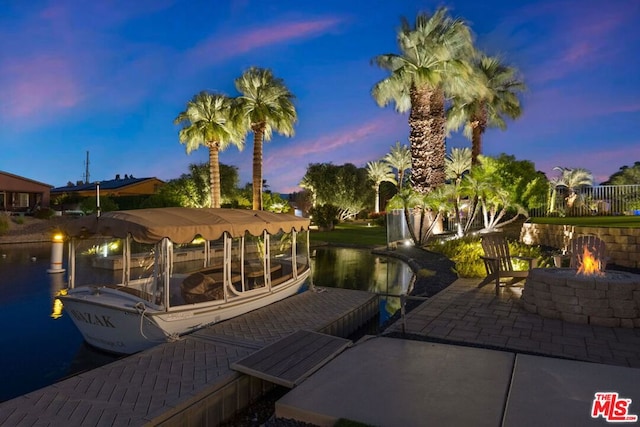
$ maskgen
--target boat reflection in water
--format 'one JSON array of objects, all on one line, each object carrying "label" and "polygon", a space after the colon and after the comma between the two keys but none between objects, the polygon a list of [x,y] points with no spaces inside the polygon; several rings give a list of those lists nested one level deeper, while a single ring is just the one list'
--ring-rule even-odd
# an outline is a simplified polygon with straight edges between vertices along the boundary
[{"label": "boat reflection in water", "polygon": [[406,263],[396,259],[373,254],[367,249],[360,249],[325,246],[312,248],[312,272],[314,285],[319,286],[359,290],[386,295],[395,295],[399,297],[380,296],[380,325],[384,322],[401,308],[400,295],[410,293],[415,279],[414,273]]}]

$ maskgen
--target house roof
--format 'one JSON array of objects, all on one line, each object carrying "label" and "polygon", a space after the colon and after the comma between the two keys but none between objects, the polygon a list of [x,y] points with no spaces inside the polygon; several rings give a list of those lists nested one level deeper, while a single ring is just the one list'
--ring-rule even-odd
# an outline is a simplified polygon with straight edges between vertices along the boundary
[{"label": "house roof", "polygon": [[17,179],[30,182],[36,184],[44,186],[51,188],[53,187],[52,185],[41,182],[21,176],[17,175],[4,171],[0,170],[0,174],[6,175],[6,176]]},{"label": "house roof", "polygon": [[124,178],[119,178],[111,180],[101,181],[90,183],[53,188],[50,192],[55,193],[74,192],[87,191],[96,191],[96,185],[99,183],[101,190],[116,190],[146,181],[151,180],[155,180],[163,182],[155,177],[137,178],[127,176]]}]

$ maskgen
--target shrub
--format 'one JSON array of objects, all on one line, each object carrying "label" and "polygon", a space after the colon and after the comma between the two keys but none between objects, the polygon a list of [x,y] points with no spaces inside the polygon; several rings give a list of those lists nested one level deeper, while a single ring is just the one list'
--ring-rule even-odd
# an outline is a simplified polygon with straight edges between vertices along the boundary
[{"label": "shrub", "polygon": [[[455,263],[454,269],[459,277],[476,278],[482,278],[486,276],[486,272],[484,263],[480,257],[484,254],[479,237],[472,236],[468,236],[460,239],[454,239],[438,243],[431,244],[430,250],[441,253]],[[539,246],[530,246],[523,243],[510,241],[509,244],[509,250],[511,255],[536,258],[538,262],[538,267],[549,267],[553,265],[551,257],[543,252]],[[514,270],[522,270],[526,269],[528,265],[527,261],[515,259],[514,264]]]},{"label": "shrub", "polygon": [[373,224],[380,226],[386,226],[386,212],[381,212],[379,213],[371,213],[368,215],[369,219],[373,220]]},{"label": "shrub", "polygon": [[310,209],[310,213],[312,217],[313,222],[322,230],[332,230],[334,226],[338,221],[337,217],[338,215],[338,207],[328,204],[324,204]]},{"label": "shrub", "polygon": [[480,243],[480,239],[477,237],[468,236],[460,239],[453,239],[431,244],[430,250],[441,253],[455,263],[454,270],[459,277],[484,277],[486,274],[484,264],[480,258],[483,253]]},{"label": "shrub", "polygon": [[9,220],[8,216],[4,214],[0,214],[0,235],[5,235],[9,230]]},{"label": "shrub", "polygon": [[39,209],[34,213],[34,217],[40,219],[49,219],[53,217],[55,213],[52,209],[48,208],[41,208],[43,209]]}]

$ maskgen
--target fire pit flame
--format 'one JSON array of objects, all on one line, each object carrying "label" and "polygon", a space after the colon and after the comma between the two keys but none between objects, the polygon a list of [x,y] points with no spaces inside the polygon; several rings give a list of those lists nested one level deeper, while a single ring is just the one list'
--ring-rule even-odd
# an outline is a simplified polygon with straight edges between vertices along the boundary
[{"label": "fire pit flame", "polygon": [[601,265],[600,260],[596,259],[586,245],[583,248],[583,253],[580,264],[578,267],[576,274],[587,276],[604,276],[604,272],[601,269]]}]

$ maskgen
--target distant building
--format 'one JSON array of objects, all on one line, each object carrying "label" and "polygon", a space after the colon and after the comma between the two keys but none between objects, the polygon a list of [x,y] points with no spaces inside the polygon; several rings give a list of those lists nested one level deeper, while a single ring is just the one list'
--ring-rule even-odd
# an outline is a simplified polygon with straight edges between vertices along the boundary
[{"label": "distant building", "polygon": [[50,195],[51,185],[43,183],[23,177],[6,172],[0,170],[0,210],[15,213],[29,213],[41,208],[48,208],[50,203]]},{"label": "distant building", "polygon": [[[130,196],[151,195],[157,193],[158,190],[165,182],[154,177],[148,178],[136,178],[125,174],[123,179],[120,175],[116,175],[115,179],[98,182],[101,196],[119,197]],[[96,197],[96,192],[97,182],[91,183],[82,183],[75,185],[70,185],[54,188],[50,191],[52,196],[56,196],[65,194],[76,195],[82,197]]]}]

